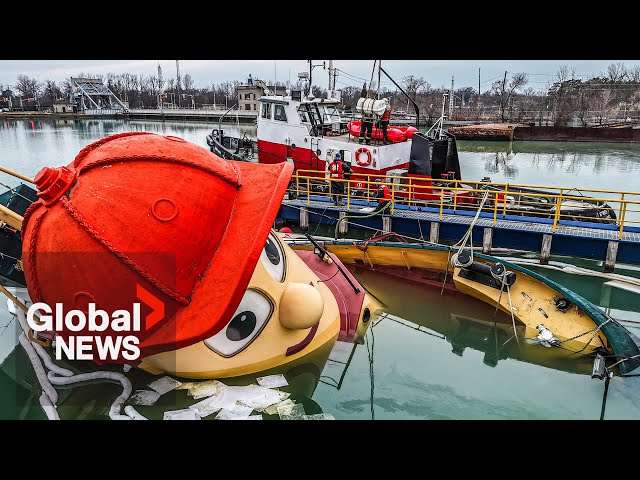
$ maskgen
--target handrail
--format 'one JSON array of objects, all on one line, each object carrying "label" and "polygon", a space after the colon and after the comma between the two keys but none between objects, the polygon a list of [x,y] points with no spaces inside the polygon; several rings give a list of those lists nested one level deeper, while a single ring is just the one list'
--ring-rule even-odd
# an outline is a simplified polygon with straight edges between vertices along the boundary
[{"label": "handrail", "polygon": [[[570,215],[563,212],[561,207],[564,201],[571,200],[593,203],[607,203],[613,212],[618,212],[617,219],[611,223],[616,225],[619,232],[618,238],[622,240],[625,227],[633,225],[640,225],[640,200],[628,199],[630,195],[640,196],[640,192],[622,192],[600,189],[596,190],[582,189],[578,190],[579,195],[568,195],[575,190],[551,186],[534,186],[523,184],[503,184],[488,182],[472,182],[475,187],[457,180],[446,180],[388,175],[384,177],[385,183],[390,186],[392,214],[397,203],[403,204],[436,208],[439,212],[439,218],[442,219],[446,209],[452,209],[455,214],[460,210],[477,208],[477,199],[487,192],[487,185],[491,185],[489,206],[495,226],[499,215],[503,218],[509,215],[545,217],[552,221],[552,232],[556,232],[561,220],[576,220],[593,221],[593,217],[581,215],[579,211],[573,211]],[[374,180],[381,178],[379,174],[352,174],[350,179],[330,179],[327,171],[325,177],[318,177],[318,171],[310,170],[298,170],[294,176],[296,184],[296,192],[298,196],[307,194],[307,206],[311,201],[311,195],[322,195],[310,187],[311,181],[328,183],[333,182],[345,183],[347,187],[346,193],[338,196],[345,198],[349,208],[355,200],[360,198],[368,203],[372,199],[371,193],[376,191],[380,184]],[[582,195],[589,192],[616,194],[618,198]],[[538,192],[518,192],[515,187],[543,190]],[[354,194],[356,183],[361,197]],[[300,183],[306,184],[306,191],[301,191]],[[537,207],[536,211],[525,210],[528,207]],[[437,182],[447,183],[445,185],[433,185]],[[628,214],[635,214],[635,219],[630,218]],[[326,196],[331,195],[329,187]],[[545,193],[545,189],[554,190]]]}]

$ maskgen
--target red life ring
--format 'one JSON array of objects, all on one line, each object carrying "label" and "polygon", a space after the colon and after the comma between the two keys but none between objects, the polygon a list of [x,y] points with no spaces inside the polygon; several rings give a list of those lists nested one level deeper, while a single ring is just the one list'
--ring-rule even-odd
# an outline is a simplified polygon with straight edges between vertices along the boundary
[{"label": "red life ring", "polygon": [[[359,147],[355,152],[355,157],[357,165],[366,166],[370,165],[372,161],[372,157],[371,153],[368,149],[364,147]],[[360,158],[360,153],[366,153],[367,157],[365,161],[361,161]]]}]

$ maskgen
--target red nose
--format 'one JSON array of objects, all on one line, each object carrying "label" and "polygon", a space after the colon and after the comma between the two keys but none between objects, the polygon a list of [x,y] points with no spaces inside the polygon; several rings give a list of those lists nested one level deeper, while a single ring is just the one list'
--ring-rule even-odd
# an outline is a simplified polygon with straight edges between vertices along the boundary
[{"label": "red nose", "polygon": [[45,167],[39,171],[34,180],[38,190],[37,194],[45,206],[48,206],[55,202],[67,192],[71,187],[77,176],[77,172],[64,166],[56,168]]}]

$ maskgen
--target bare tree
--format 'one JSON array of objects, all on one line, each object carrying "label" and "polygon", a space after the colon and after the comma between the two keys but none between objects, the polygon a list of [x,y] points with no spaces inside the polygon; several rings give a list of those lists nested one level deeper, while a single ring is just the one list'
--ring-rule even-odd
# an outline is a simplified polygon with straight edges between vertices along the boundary
[{"label": "bare tree", "polygon": [[609,81],[615,83],[624,81],[627,77],[627,72],[626,68],[624,64],[620,62],[609,65],[607,71],[607,77]]},{"label": "bare tree", "polygon": [[494,82],[492,89],[494,93],[498,98],[500,111],[501,121],[505,123],[505,110],[511,103],[515,91],[528,83],[528,77],[526,73],[519,73],[513,74],[507,85],[507,77],[506,72],[503,80]]},{"label": "bare tree", "polygon": [[15,88],[21,96],[30,97],[36,97],[40,94],[42,86],[35,78],[31,78],[25,75],[20,74],[17,78]]},{"label": "bare tree", "polygon": [[184,75],[183,80],[183,88],[185,92],[190,93],[194,87],[194,83],[192,78],[190,74],[188,74],[188,73]]}]

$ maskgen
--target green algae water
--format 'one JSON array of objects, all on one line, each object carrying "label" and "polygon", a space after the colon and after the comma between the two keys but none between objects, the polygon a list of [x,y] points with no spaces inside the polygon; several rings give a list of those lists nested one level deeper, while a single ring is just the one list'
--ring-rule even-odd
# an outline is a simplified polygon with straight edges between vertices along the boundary
[{"label": "green algae water", "polygon": [[[268,372],[284,374],[290,384],[283,388],[308,414],[327,413],[338,419],[599,419],[604,383],[591,378],[592,359],[568,358],[554,350],[524,343],[519,347],[512,338],[510,318],[499,311],[494,320],[494,307],[459,294],[421,285],[371,271],[352,270],[355,276],[386,305],[373,319],[363,345],[340,345],[332,352],[320,351],[281,371]],[[488,176],[494,181],[584,188],[637,189],[634,180],[640,169],[640,149],[639,145],[544,142],[520,142],[508,143],[459,141],[458,145],[463,178],[473,180]],[[216,125],[193,122],[186,123],[125,120],[2,120],[0,127],[0,164],[33,177],[41,167],[67,165],[85,145],[106,136],[125,131],[146,131],[178,136],[207,148],[205,138]],[[30,363],[21,347],[14,350],[0,364],[0,419],[46,419],[38,400],[40,389]],[[637,333],[640,320],[640,303],[635,293],[608,287],[606,278],[572,275],[533,265],[529,267],[570,288],[607,311]],[[62,419],[108,419],[109,406],[121,391],[120,385],[109,383],[88,383],[60,389],[59,413]],[[604,419],[640,419],[640,378],[615,377],[611,380]],[[148,418],[162,419],[163,411],[181,409],[195,402],[183,389],[164,394],[154,407],[135,407]],[[15,331],[15,321],[2,302],[0,306],[0,345],[10,344]],[[551,257],[556,260],[602,272],[602,264],[591,260]],[[134,369],[128,375],[137,390],[157,377]],[[255,136],[255,126],[224,126],[228,134]],[[640,267],[617,265],[616,273],[640,278]],[[256,383],[254,377],[223,380],[230,384]],[[311,233],[334,235],[323,226],[311,225]],[[16,185],[14,178],[1,174],[2,184]],[[278,415],[264,415],[265,420],[278,419]],[[90,364],[84,364],[82,370],[98,368]],[[114,366],[106,368],[122,372],[122,367]],[[535,256],[521,253],[522,259]]]}]

